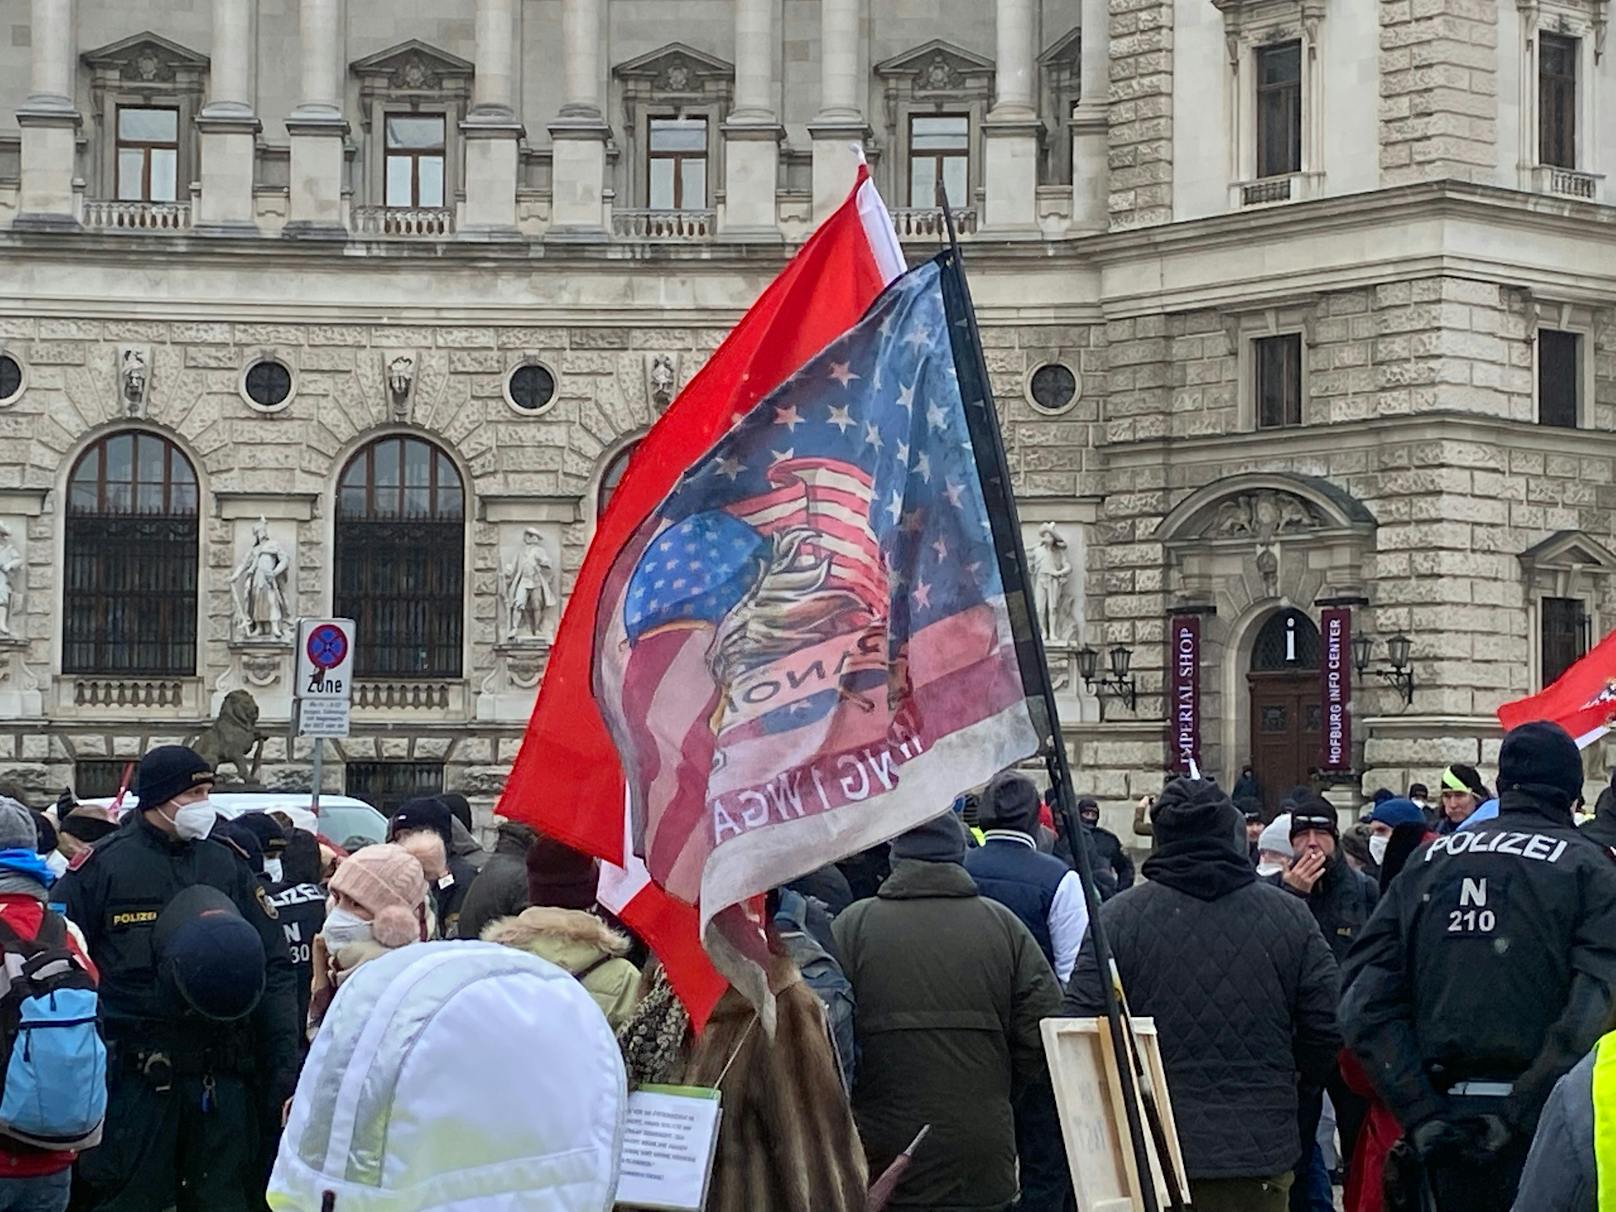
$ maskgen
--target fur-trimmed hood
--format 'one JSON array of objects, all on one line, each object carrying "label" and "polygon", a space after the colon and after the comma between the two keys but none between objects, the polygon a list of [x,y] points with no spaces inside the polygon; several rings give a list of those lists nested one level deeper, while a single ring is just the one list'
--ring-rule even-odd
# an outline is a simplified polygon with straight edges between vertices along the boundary
[{"label": "fur-trimmed hood", "polygon": [[565,966],[572,966],[557,956],[577,957],[587,962],[602,955],[626,956],[630,948],[629,940],[589,912],[546,906],[533,906],[516,916],[498,919],[483,929],[482,940],[519,948]]}]

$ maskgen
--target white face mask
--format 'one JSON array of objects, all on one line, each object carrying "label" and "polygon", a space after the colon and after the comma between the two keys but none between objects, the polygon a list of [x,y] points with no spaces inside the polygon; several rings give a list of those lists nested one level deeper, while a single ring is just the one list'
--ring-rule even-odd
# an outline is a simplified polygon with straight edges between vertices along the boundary
[{"label": "white face mask", "polygon": [[344,908],[336,908],[328,911],[321,933],[330,951],[335,952],[346,946],[372,938],[372,926],[371,922]]},{"label": "white face mask", "polygon": [[171,816],[165,814],[173,825],[179,838],[186,841],[198,840],[207,837],[212,830],[216,817],[215,811],[207,799],[180,806]]},{"label": "white face mask", "polygon": [[1368,840],[1368,847],[1372,858],[1376,865],[1383,864],[1390,839],[1389,835],[1372,835]]},{"label": "white face mask", "polygon": [[270,858],[265,860],[265,873],[272,882],[281,882],[283,878],[282,860],[278,858]]},{"label": "white face mask", "polygon": [[1256,870],[1259,876],[1267,877],[1285,870],[1284,864],[1277,862],[1262,862],[1257,865]]}]

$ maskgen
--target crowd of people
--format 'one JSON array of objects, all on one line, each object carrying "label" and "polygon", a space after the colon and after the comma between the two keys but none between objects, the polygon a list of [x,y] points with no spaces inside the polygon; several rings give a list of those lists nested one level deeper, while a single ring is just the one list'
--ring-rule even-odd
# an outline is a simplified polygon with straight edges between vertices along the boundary
[{"label": "crowd of people", "polygon": [[1377,794],[1351,828],[1314,788],[1284,793],[1271,821],[1248,771],[1231,795],[1210,780],[1171,779],[1134,817],[1149,852],[1138,871],[1090,797],[1074,806],[1095,879],[1091,903],[1050,792],[1013,770],[891,843],[806,875],[767,897],[774,1030],[732,989],[699,1034],[654,956],[597,903],[598,863],[514,820],[499,824],[491,853],[475,842],[469,806],[455,795],[410,800],[391,817],[385,843],[336,845],[275,814],[219,815],[208,802],[214,773],[191,750],[160,746],[141,761],[127,814],[64,801],[45,813],[0,796],[0,938],[12,987],[0,997],[0,1211],[446,1208],[506,1195],[531,1208],[609,1209],[625,1090],[648,1083],[717,1087],[724,1109],[707,1206],[720,1212],[842,1212],[880,1206],[953,1212],[1070,1212],[1074,1192],[1040,1025],[1046,1017],[1103,1015],[1106,1000],[1090,913],[1096,908],[1132,1014],[1154,1019],[1192,1205],[1199,1212],[1328,1212],[1340,1182],[1348,1212],[1596,1209],[1600,1172],[1615,1169],[1616,1017],[1616,789],[1579,828],[1583,767],[1575,742],[1554,725],[1530,724],[1504,739],[1495,797],[1473,767],[1448,767],[1433,803],[1422,786]]}]

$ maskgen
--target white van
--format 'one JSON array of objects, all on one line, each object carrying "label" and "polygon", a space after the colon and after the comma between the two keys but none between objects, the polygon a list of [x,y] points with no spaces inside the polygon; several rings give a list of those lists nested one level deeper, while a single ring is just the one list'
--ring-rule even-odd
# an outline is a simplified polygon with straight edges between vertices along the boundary
[{"label": "white van", "polygon": [[[222,817],[231,819],[252,811],[285,813],[298,828],[317,833],[340,845],[351,837],[362,837],[371,842],[386,841],[388,819],[365,801],[344,795],[321,793],[317,821],[311,809],[311,794],[307,792],[217,792],[210,795],[210,803]],[[125,797],[123,812],[138,808],[138,798],[132,792]],[[81,800],[85,804],[110,808],[113,802],[111,798]]]}]

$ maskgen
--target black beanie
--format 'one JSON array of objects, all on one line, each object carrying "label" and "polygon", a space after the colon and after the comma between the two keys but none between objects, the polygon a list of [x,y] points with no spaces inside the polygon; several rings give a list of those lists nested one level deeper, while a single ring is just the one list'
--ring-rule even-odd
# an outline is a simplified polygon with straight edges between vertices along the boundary
[{"label": "black beanie", "polygon": [[1036,835],[1040,817],[1039,811],[1041,800],[1035,784],[1026,776],[1016,771],[1005,771],[995,776],[989,783],[981,799],[979,821],[982,827],[1018,830],[1032,836]]},{"label": "black beanie", "polygon": [[1499,785],[1501,791],[1520,790],[1556,798],[1554,792],[1564,796],[1557,806],[1568,807],[1582,794],[1583,770],[1580,751],[1567,731],[1556,723],[1537,721],[1520,725],[1505,736],[1501,747],[1499,761]]},{"label": "black beanie", "polygon": [[1179,841],[1210,836],[1231,841],[1243,822],[1228,796],[1215,782],[1180,778],[1171,782],[1165,787],[1152,812],[1155,839],[1160,846]]},{"label": "black beanie", "polygon": [[389,823],[388,840],[395,843],[402,834],[422,830],[436,831],[443,840],[446,854],[451,850],[453,839],[453,815],[449,806],[439,796],[428,796],[407,800],[397,811]]},{"label": "black beanie", "polygon": [[1303,791],[1299,790],[1292,806],[1289,836],[1293,839],[1298,833],[1308,830],[1318,830],[1326,832],[1336,839],[1340,839],[1339,821],[1334,807],[1321,796],[1310,790]]},{"label": "black beanie", "polygon": [[950,810],[921,824],[893,840],[891,853],[893,860],[910,859],[932,862],[950,862],[963,865],[965,852],[965,835],[963,827]]}]

